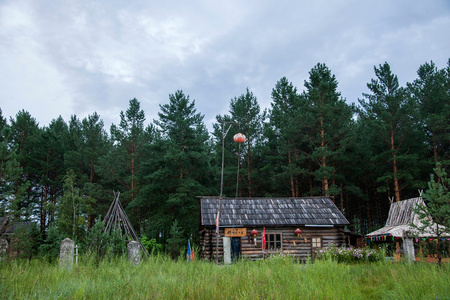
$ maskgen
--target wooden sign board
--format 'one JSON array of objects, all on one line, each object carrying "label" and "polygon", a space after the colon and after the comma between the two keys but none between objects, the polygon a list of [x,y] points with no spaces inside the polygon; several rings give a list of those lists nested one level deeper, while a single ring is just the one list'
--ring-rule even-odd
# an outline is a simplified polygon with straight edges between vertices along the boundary
[{"label": "wooden sign board", "polygon": [[247,236],[247,228],[225,228],[225,236],[228,237],[243,237]]}]

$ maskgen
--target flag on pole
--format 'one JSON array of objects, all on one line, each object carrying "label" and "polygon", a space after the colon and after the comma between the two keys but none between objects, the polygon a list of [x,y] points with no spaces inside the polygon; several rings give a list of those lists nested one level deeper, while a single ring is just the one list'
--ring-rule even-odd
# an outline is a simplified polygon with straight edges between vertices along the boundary
[{"label": "flag on pole", "polygon": [[187,257],[187,262],[188,262],[192,260],[192,256],[190,244],[190,242],[188,239]]},{"label": "flag on pole", "polygon": [[265,226],[263,230],[262,245],[262,249],[265,250],[266,248],[266,241]]},{"label": "flag on pole", "polygon": [[220,211],[217,212],[216,221],[216,235],[220,234],[219,233],[219,215]]}]

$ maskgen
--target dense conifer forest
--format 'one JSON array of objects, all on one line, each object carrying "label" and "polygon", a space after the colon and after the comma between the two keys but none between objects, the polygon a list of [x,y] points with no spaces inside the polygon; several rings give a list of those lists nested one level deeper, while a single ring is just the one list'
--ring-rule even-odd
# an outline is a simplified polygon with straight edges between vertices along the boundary
[{"label": "dense conifer forest", "polygon": [[[56,116],[48,126],[39,126],[35,118],[23,109],[9,119],[0,114],[0,217],[8,215],[11,220],[36,222],[43,240],[57,234],[81,240],[86,239],[106,213],[114,197],[112,191],[120,191],[120,199],[137,232],[164,245],[174,235],[197,238],[199,234],[199,196],[219,195],[222,158],[222,139],[225,122],[234,122],[224,141],[224,195],[232,197],[264,197],[276,196],[291,197],[329,195],[351,223],[350,230],[362,234],[384,225],[390,202],[419,196],[419,190],[426,189],[431,174],[438,163],[447,171],[450,161],[450,61],[442,70],[432,62],[427,62],[417,68],[417,79],[402,86],[388,62],[375,66],[373,77],[357,103],[350,104],[339,91],[338,79],[325,64],[319,63],[312,68],[302,87],[283,77],[272,88],[270,109],[262,110],[250,88],[229,101],[229,113],[217,116],[212,132],[208,132],[201,113],[197,111],[193,97],[180,90],[170,94],[167,103],[159,107],[158,119],[148,122],[138,99],[131,99],[109,130],[96,112],[81,120],[74,115],[68,121]],[[246,135],[246,142],[239,144],[233,141],[233,135],[238,132]]]}]

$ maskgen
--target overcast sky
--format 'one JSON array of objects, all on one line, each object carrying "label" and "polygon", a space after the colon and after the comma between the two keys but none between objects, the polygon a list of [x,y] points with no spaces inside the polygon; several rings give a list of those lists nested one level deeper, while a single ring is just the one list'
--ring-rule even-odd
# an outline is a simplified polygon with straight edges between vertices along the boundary
[{"label": "overcast sky", "polygon": [[44,127],[60,115],[67,121],[74,114],[81,119],[96,111],[103,120],[108,133],[111,123],[119,124],[119,112],[127,110],[131,98],[138,98],[146,115],[146,125],[156,119],[160,104],[168,103],[169,95],[180,89],[196,103],[197,111],[205,115],[205,124],[210,130],[216,115],[228,112],[230,99],[245,93],[247,87],[253,92],[262,108],[270,107],[272,89],[278,80],[285,76],[302,92],[309,72],[318,62],[325,63],[336,76],[339,83],[338,89],[348,102],[356,102],[367,89],[367,84],[374,76],[373,67],[388,61],[402,85],[415,79],[417,69],[421,64],[433,60],[439,68],[444,68],[450,56],[450,0],[418,1],[366,1],[356,0],[324,1],[267,1],[263,0],[219,1],[93,1],[71,0],[50,1],[28,0],[0,0],[0,107],[5,118],[13,117],[22,109],[27,111]]}]

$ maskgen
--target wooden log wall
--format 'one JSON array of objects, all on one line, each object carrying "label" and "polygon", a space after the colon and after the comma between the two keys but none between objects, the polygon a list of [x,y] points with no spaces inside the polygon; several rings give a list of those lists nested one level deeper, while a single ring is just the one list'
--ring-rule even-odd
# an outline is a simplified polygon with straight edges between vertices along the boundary
[{"label": "wooden log wall", "polygon": [[[312,227],[282,227],[266,228],[266,234],[282,234],[282,252],[288,254],[298,260],[304,261],[313,255],[312,250],[312,237],[321,237],[322,241],[322,248],[326,247],[333,243],[338,246],[347,245],[343,228],[331,227],[318,228]],[[269,255],[278,251],[274,250],[262,250],[262,238],[263,228],[253,227],[247,229],[247,236],[241,238],[241,258],[253,260],[263,259]],[[217,241],[215,233],[215,228],[207,228],[202,232],[201,245],[201,258],[216,261],[217,246]],[[224,228],[221,228],[218,250],[219,261],[223,261],[223,246]],[[250,233],[252,229],[256,229],[259,233],[256,237],[256,246],[253,238]],[[302,234],[300,238],[293,232],[298,228],[302,229]]]}]

